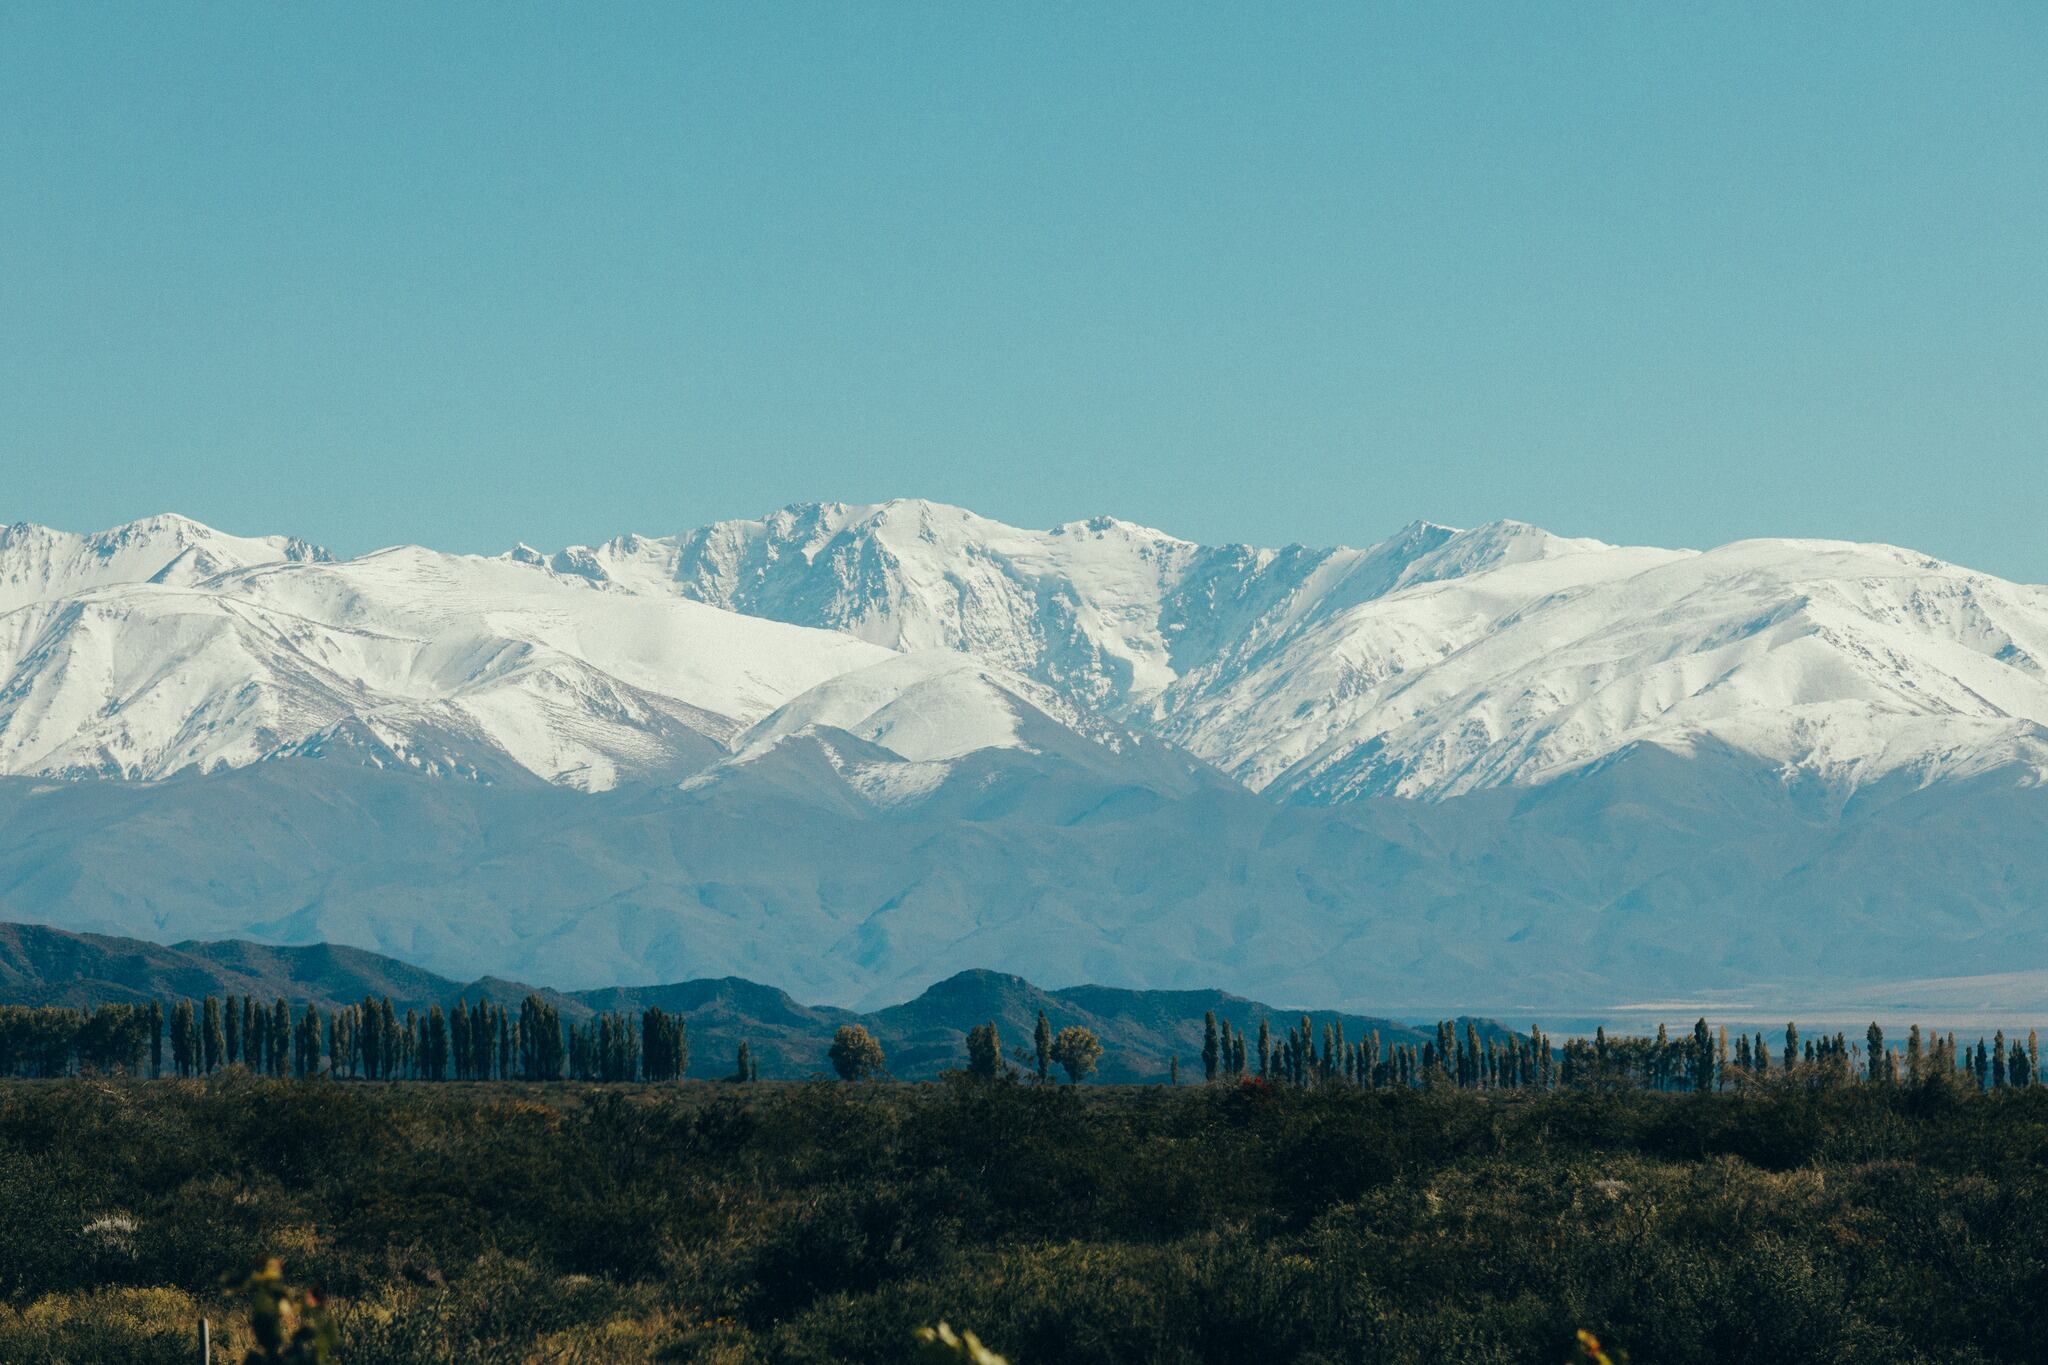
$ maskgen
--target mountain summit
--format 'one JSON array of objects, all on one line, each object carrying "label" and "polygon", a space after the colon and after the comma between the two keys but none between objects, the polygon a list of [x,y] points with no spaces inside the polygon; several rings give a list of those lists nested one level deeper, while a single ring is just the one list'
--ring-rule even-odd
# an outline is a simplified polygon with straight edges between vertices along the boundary
[{"label": "mountain summit", "polygon": [[[2048,590],[2005,582],[1892,546],[1753,540],[1702,553],[1611,546],[1505,520],[1466,531],[1420,522],[1367,549],[1199,545],[1108,517],[1028,532],[941,504],[903,499],[877,505],[795,504],[762,518],[543,554],[523,545],[496,561],[401,547],[341,562],[298,539],[231,537],[171,515],[84,537],[18,524],[0,536],[0,773],[147,777],[339,748],[451,776],[524,774],[586,788],[703,771],[773,711],[861,722],[894,706],[889,689],[919,688],[916,757],[1014,745],[1014,705],[1117,748],[1136,734],[1174,745],[1254,790],[1293,801],[1334,802],[1373,792],[1434,799],[1486,787],[1538,785],[1638,745],[1722,745],[1847,789],[1903,771],[1922,780],[2012,766],[2037,778],[2048,765]],[[887,661],[964,654],[983,671],[973,689],[958,668]]]},{"label": "mountain summit", "polygon": [[1492,785],[1534,785],[1646,742],[1683,750],[1718,742],[1850,788],[1904,770],[1926,777],[2019,764],[2039,775],[2048,756],[2048,590],[2016,585],[1893,547],[1817,541],[1750,541],[1704,553],[1610,546],[1507,520],[1463,531],[1421,522],[1368,549],[1205,547],[1108,517],[1027,532],[937,503],[898,501],[877,505],[797,504],[757,521],[723,522],[670,538],[631,537],[526,562],[636,595],[681,596],[742,613],[851,635],[893,649],[963,652],[1038,684],[1051,711],[1070,724],[1128,726],[1177,744],[1255,789],[1297,800],[1334,801],[1370,791],[1433,798]]},{"label": "mountain summit", "polygon": [[1605,545],[1510,521],[1461,530],[1420,521],[1367,548],[1204,546],[1107,516],[1031,532],[937,503],[812,504],[671,535],[480,558],[404,546],[341,561],[298,539],[233,537],[170,515],[83,537],[22,524],[0,531],[0,908],[80,929],[359,943],[459,975],[528,973],[565,981],[737,974],[850,1005],[917,988],[964,966],[1153,988],[1209,982],[1276,997],[1500,1008],[1507,979],[1529,1002],[1799,978],[1876,980],[1995,971],[2038,952],[2048,728],[2048,593],[1887,545],[1752,540],[1703,552]]}]

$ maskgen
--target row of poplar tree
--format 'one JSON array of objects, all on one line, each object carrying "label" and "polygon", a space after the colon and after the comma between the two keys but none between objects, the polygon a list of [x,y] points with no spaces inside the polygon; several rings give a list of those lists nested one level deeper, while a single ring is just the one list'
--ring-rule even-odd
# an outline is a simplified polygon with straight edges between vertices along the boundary
[{"label": "row of poplar tree", "polygon": [[[1574,1044],[1567,1043],[1562,1060],[1549,1037],[1534,1027],[1528,1034],[1480,1037],[1476,1025],[1466,1020],[1462,1039],[1454,1022],[1439,1022],[1433,1042],[1383,1044],[1378,1030],[1369,1030],[1363,1039],[1347,1040],[1342,1019],[1326,1021],[1320,1029],[1320,1044],[1310,1016],[1304,1015],[1276,1038],[1268,1019],[1260,1018],[1255,1042],[1212,1011],[1206,1015],[1201,1060],[1206,1081],[1253,1078],[1305,1087],[1340,1082],[1368,1088],[1386,1088],[1448,1082],[1467,1088],[1548,1088],[1568,1078]],[[1177,1060],[1169,1068],[1177,1080]]]},{"label": "row of poplar tree", "polygon": [[[689,1042],[683,1017],[651,1006],[636,1019],[614,1011],[565,1027],[556,1006],[532,994],[514,1011],[482,999],[399,1013],[388,996],[323,1012],[308,1002],[297,1015],[282,998],[266,1004],[250,996],[176,1001],[167,1014],[160,1003],[103,1005],[95,1008],[0,1006],[0,1075],[59,1076],[80,1070],[200,1076],[238,1065],[258,1074],[434,1080],[547,1079],[671,1081],[681,1077],[689,1063]],[[734,1079],[754,1079],[754,1063],[741,1043]]]},{"label": "row of poplar tree", "polygon": [[[80,1070],[196,1076],[236,1065],[273,1076],[329,1074],[370,1079],[672,1081],[684,1075],[691,1057],[684,1018],[650,1006],[636,1018],[612,1011],[566,1027],[555,1005],[530,994],[515,1011],[482,999],[399,1013],[387,996],[326,1011],[231,995],[148,1005],[112,1004],[93,1008],[0,1006],[0,1075],[59,1076]],[[1306,1014],[1277,1037],[1262,1018],[1254,1040],[1211,1012],[1206,1017],[1201,1062],[1207,1080],[1257,1078],[1304,1087],[1339,1082],[1370,1088],[1448,1084],[1474,1089],[1522,1089],[1614,1085],[1660,1090],[1722,1090],[1785,1072],[1815,1084],[1912,1083],[1947,1074],[1987,1090],[2040,1083],[2038,1034],[2008,1040],[2002,1031],[1973,1045],[1912,1026],[1902,1046],[1890,1044],[1875,1022],[1858,1044],[1839,1033],[1807,1037],[1789,1023],[1777,1048],[1761,1032],[1730,1034],[1700,1019],[1688,1034],[1611,1037],[1604,1031],[1558,1045],[1544,1031],[1482,1037],[1474,1022],[1440,1022],[1429,1042],[1383,1044],[1377,1031],[1348,1040],[1341,1019],[1316,1028]],[[1015,1060],[1046,1078],[1055,1065],[1076,1083],[1094,1072],[1104,1050],[1095,1033],[1074,1025],[1054,1033],[1041,1011],[1030,1049],[1018,1049]],[[826,1057],[847,1080],[886,1075],[881,1046],[858,1024],[840,1029]],[[968,1031],[968,1071],[992,1076],[1007,1066],[994,1020]],[[730,1080],[756,1080],[758,1066],[742,1041]],[[1178,1059],[1172,1059],[1168,1078],[1179,1081]]]},{"label": "row of poplar tree", "polygon": [[[1736,1034],[1732,1047],[1728,1031],[1699,1018],[1689,1035],[1674,1039],[1662,1023],[1654,1036],[1609,1037],[1602,1027],[1589,1039],[1571,1039],[1559,1047],[1537,1026],[1524,1035],[1481,1037],[1473,1021],[1437,1023],[1433,1041],[1383,1046],[1376,1029],[1360,1040],[1347,1041],[1341,1019],[1323,1024],[1318,1049],[1314,1027],[1306,1014],[1276,1040],[1267,1019],[1259,1020],[1255,1048],[1231,1023],[1207,1014],[1202,1060],[1206,1080],[1252,1077],[1304,1086],[1339,1081],[1370,1088],[1446,1083],[1469,1089],[1543,1089],[1606,1084],[1661,1090],[1717,1091],[1763,1080],[1773,1071],[1774,1053],[1762,1032]],[[1990,1041],[1959,1045],[1955,1034],[1924,1034],[1919,1025],[1911,1026],[1903,1047],[1888,1045],[1882,1027],[1873,1021],[1859,1045],[1839,1033],[1803,1038],[1795,1022],[1786,1024],[1776,1068],[1814,1084],[1917,1083],[1938,1075],[1958,1076],[1982,1089],[2026,1086],[2040,1081],[2038,1031],[2009,1043],[2001,1029]]]}]

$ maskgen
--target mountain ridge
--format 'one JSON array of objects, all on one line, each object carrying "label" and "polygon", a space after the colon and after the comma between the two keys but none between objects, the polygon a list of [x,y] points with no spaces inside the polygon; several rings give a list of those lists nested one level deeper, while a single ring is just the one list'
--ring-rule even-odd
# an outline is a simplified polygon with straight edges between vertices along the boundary
[{"label": "mountain ridge", "polygon": [[[1114,751],[1140,736],[1175,746],[1275,799],[1326,803],[1378,792],[1432,800],[1494,785],[1539,785],[1643,740],[1681,749],[1711,739],[1848,788],[1901,770],[1937,778],[2009,766],[2036,783],[2048,774],[2048,589],[2013,584],[1898,547],[1818,540],[1748,540],[1703,551],[1608,546],[1504,519],[1465,531],[1420,521],[1367,548],[1204,546],[1107,516],[1029,532],[941,504],[906,498],[879,504],[795,503],[764,517],[545,553],[524,546],[494,559],[398,546],[342,562],[300,540],[234,538],[168,514],[86,537],[20,524],[0,534],[0,773],[145,778],[316,751],[488,781],[512,767],[586,790],[654,777],[681,780],[729,758],[762,717],[869,665],[934,653],[974,659],[987,686],[946,683],[950,756],[1005,739],[1017,702]],[[873,712],[931,712],[888,691],[928,686],[931,671],[884,670],[860,688]],[[843,716],[837,725],[858,735],[869,716]]]}]

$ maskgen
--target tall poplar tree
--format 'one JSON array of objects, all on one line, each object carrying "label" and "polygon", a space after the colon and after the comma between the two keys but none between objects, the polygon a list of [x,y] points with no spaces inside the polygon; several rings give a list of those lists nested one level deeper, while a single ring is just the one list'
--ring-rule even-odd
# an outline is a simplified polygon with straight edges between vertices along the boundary
[{"label": "tall poplar tree", "polygon": [[470,1016],[466,1000],[459,999],[451,1008],[449,1016],[450,1047],[456,1080],[471,1080],[472,1072],[470,1041]]},{"label": "tall poplar tree", "polygon": [[320,1015],[313,1002],[308,1002],[299,1021],[295,1042],[294,1071],[299,1077],[312,1077],[319,1073],[322,1031]]},{"label": "tall poplar tree", "polygon": [[292,1020],[288,1003],[280,996],[275,1002],[270,1023],[269,1037],[270,1070],[272,1075],[282,1076],[285,1072],[292,1030]]},{"label": "tall poplar tree", "polygon": [[448,1034],[447,1017],[437,1002],[429,1006],[426,1024],[426,1042],[423,1071],[424,1078],[430,1081],[446,1080],[448,1057]]},{"label": "tall poplar tree", "polygon": [[224,1037],[219,1000],[209,994],[202,999],[202,1054],[204,1071],[210,1074],[220,1067],[224,1048]]},{"label": "tall poplar tree", "polygon": [[996,1021],[990,1020],[969,1029],[966,1040],[969,1074],[984,1080],[995,1080],[1004,1070],[1001,1040]]},{"label": "tall poplar tree", "polygon": [[191,1077],[196,1066],[197,1032],[192,1005],[189,999],[180,999],[174,1006],[171,1016],[171,1043],[174,1067],[179,1077]]}]

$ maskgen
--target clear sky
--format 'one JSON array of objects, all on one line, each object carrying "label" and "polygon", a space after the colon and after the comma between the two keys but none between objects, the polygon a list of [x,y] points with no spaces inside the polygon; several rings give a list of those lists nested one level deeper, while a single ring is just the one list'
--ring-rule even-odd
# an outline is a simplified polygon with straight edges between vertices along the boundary
[{"label": "clear sky", "polygon": [[1038,526],[1106,511],[1203,540],[1370,542],[1415,517],[1465,524],[1507,515],[1610,540],[1692,545],[1785,533],[1893,540],[2020,579],[2048,581],[2048,5],[1365,4],[1328,5],[107,5],[0,5],[0,516],[84,529],[174,509],[238,532],[294,531],[349,553],[406,539],[471,551],[669,531],[802,499],[928,496]]}]

